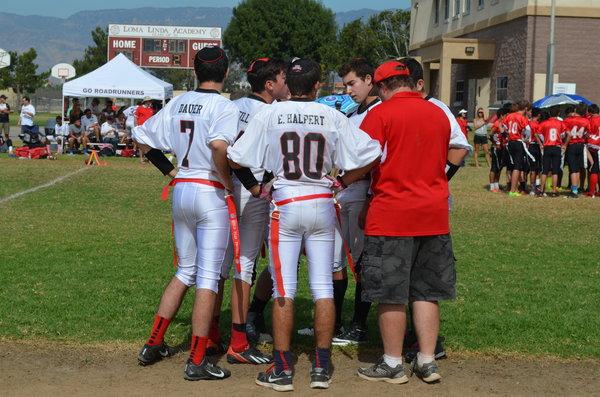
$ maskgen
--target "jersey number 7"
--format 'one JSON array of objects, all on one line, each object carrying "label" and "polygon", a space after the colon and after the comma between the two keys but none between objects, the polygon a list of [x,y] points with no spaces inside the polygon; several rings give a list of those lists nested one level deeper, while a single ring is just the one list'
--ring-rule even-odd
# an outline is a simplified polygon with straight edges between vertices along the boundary
[{"label": "jersey number 7", "polygon": [[190,151],[194,136],[194,129],[195,125],[193,120],[180,120],[180,133],[189,133],[189,141],[187,150],[181,164],[182,168],[183,167],[189,168],[189,163],[188,156]]}]

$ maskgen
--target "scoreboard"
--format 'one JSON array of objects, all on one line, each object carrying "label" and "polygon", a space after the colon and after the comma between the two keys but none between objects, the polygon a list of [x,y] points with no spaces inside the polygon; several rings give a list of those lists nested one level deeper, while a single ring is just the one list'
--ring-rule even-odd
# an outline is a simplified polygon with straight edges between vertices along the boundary
[{"label": "scoreboard", "polygon": [[119,54],[123,54],[136,64],[146,68],[166,68],[193,69],[193,61],[197,51],[208,45],[216,45],[221,46],[221,28],[215,27],[191,27],[169,26],[133,25],[110,24],[108,30],[108,60],[112,59]]}]

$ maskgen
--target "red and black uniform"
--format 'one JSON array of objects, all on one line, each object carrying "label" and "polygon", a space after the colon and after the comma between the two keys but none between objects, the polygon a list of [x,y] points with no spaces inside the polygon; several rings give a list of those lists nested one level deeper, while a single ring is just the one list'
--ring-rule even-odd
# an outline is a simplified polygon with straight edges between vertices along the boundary
[{"label": "red and black uniform", "polygon": [[539,135],[539,131],[540,123],[536,120],[530,120],[529,124],[531,129],[531,133],[529,145],[529,153],[533,156],[534,160],[531,164],[530,171],[539,174],[542,172],[542,152],[539,144],[535,137]]},{"label": "red and black uniform", "polygon": [[525,157],[527,154],[525,144],[523,140],[523,135],[524,131],[529,125],[529,120],[523,115],[517,112],[515,112],[507,115],[504,122],[508,130],[508,150],[509,158],[514,170],[520,171],[524,170]]},{"label": "red and black uniform", "polygon": [[493,146],[491,153],[491,169],[490,171],[496,173],[494,174],[499,174],[506,165],[506,160],[507,156],[506,151],[507,136],[502,130],[502,123],[498,118],[493,124],[491,128],[491,138]]},{"label": "red and black uniform", "polygon": [[543,138],[544,153],[543,154],[543,174],[547,176],[550,171],[555,175],[559,174],[561,167],[561,156],[562,158],[561,148],[562,142],[561,135],[564,130],[563,122],[558,119],[553,117],[540,123],[538,130],[538,132]]},{"label": "red and black uniform", "polygon": [[565,159],[569,167],[569,173],[571,174],[581,172],[584,168],[585,143],[586,137],[590,130],[590,121],[584,117],[578,116],[565,118],[564,124],[568,139]]}]

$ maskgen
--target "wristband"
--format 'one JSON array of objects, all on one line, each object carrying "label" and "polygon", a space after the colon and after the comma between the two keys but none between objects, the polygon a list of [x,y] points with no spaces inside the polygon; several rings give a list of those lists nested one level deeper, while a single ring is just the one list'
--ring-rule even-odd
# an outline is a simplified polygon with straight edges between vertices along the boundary
[{"label": "wristband", "polygon": [[173,170],[175,169],[174,165],[170,162],[163,152],[157,149],[150,149],[145,155],[148,160],[158,169],[166,176]]},{"label": "wristband", "polygon": [[244,167],[239,169],[233,169],[233,172],[238,179],[247,190],[251,190],[250,189],[258,184],[258,182],[249,168]]},{"label": "wristband", "polygon": [[459,169],[460,167],[448,161],[447,161],[445,170],[448,182],[449,181],[450,181],[454,175]]}]

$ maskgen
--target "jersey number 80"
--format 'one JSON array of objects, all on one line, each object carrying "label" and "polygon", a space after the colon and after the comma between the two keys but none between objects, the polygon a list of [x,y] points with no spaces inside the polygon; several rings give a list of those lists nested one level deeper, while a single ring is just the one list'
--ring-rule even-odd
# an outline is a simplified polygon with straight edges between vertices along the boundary
[{"label": "jersey number 80", "polygon": [[[301,178],[303,173],[307,178],[319,180],[323,177],[322,173],[324,160],[325,142],[325,137],[319,133],[307,133],[303,139],[303,150],[302,167],[300,166],[301,138],[296,132],[285,132],[280,139],[282,155],[283,155],[283,168],[285,178],[289,180],[297,180]],[[316,156],[313,156],[313,149],[316,149]]]}]

